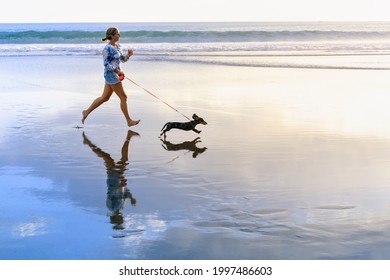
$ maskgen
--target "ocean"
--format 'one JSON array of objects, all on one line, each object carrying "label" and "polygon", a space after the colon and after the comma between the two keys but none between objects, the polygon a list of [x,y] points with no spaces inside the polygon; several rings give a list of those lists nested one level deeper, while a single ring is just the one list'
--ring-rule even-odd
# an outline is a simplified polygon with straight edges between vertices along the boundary
[{"label": "ocean", "polygon": [[[363,69],[390,69],[390,22],[384,22],[239,22],[237,23],[72,23],[18,24],[0,24],[0,56],[90,56],[101,55],[102,45],[101,38],[105,37],[105,30],[112,25],[118,27],[121,32],[121,43],[124,48],[132,48],[135,52],[134,59],[146,61],[174,61],[178,62],[257,67]],[[302,56],[306,57],[303,61]]]}]

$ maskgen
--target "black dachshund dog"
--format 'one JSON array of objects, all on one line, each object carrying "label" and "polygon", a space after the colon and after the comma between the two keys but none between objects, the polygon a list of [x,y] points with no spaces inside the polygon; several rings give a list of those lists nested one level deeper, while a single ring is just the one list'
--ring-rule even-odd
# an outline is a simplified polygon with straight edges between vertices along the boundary
[{"label": "black dachshund dog", "polygon": [[166,132],[172,129],[179,129],[187,131],[191,130],[199,134],[202,131],[200,131],[196,129],[195,128],[196,125],[199,124],[207,125],[207,123],[204,119],[199,117],[195,114],[193,114],[192,118],[194,119],[193,121],[185,122],[186,123],[178,122],[170,122],[166,123],[162,129],[161,128],[162,133],[160,134],[160,138],[164,133],[164,138],[166,134]]}]

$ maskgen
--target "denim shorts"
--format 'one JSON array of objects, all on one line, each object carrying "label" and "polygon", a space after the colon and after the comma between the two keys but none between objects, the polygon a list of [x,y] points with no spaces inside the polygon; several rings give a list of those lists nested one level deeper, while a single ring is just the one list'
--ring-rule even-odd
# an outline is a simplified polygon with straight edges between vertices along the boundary
[{"label": "denim shorts", "polygon": [[104,73],[105,83],[110,84],[108,85],[112,85],[116,84],[120,82],[119,77],[115,72],[111,71],[105,71]]}]

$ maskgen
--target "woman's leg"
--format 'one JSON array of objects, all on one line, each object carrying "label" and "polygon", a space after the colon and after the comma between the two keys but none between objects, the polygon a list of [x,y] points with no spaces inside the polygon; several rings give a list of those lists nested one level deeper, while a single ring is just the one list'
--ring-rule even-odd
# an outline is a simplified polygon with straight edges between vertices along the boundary
[{"label": "woman's leg", "polygon": [[121,81],[120,83],[113,85],[112,84],[112,88],[116,94],[117,94],[120,99],[120,107],[127,121],[128,127],[136,125],[141,121],[139,120],[132,120],[130,116],[129,116],[127,104],[127,96],[124,90]]},{"label": "woman's leg", "polygon": [[109,100],[113,92],[113,87],[112,89],[111,85],[105,84],[103,92],[101,96],[95,99],[89,107],[89,108],[83,111],[82,114],[83,116],[82,121],[83,125],[85,121],[89,114],[103,103]]}]

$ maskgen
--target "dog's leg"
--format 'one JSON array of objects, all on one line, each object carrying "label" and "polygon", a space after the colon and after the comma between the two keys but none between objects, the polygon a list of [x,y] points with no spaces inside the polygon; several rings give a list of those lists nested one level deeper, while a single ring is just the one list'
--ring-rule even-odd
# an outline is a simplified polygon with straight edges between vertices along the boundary
[{"label": "dog's leg", "polygon": [[197,134],[201,133],[201,130],[198,130],[194,128],[192,130],[197,133],[199,133]]},{"label": "dog's leg", "polygon": [[161,136],[163,133],[165,137],[165,133],[169,131],[173,128],[174,128],[174,124],[172,123],[168,123],[167,122],[166,127],[163,131],[160,136]]},{"label": "dog's leg", "polygon": [[169,123],[166,123],[161,130],[162,132],[160,135],[160,137],[167,131],[163,129],[166,128],[168,124]]}]

